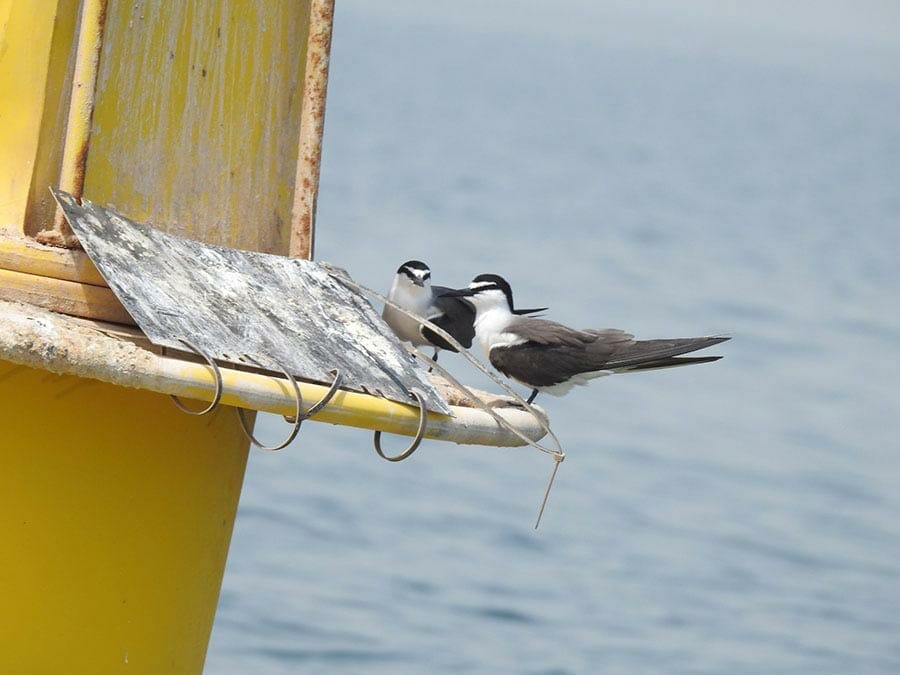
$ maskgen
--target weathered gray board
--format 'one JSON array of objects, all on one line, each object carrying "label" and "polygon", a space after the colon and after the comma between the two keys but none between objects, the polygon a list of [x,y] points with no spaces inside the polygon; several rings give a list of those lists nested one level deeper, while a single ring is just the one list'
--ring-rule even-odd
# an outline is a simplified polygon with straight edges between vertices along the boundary
[{"label": "weathered gray board", "polygon": [[88,201],[79,206],[69,194],[54,189],[53,193],[85,250],[141,329],[153,343],[184,351],[183,337],[217,360],[237,363],[241,353],[265,357],[302,379],[330,384],[332,367],[342,371],[344,388],[371,393],[404,403],[410,403],[409,389],[417,388],[425,394],[428,409],[449,414],[449,408],[426,379],[424,368],[405,350],[366,299],[334,278],[333,274],[347,276],[343,270],[315,262],[210,245],[181,238],[135,222]]}]

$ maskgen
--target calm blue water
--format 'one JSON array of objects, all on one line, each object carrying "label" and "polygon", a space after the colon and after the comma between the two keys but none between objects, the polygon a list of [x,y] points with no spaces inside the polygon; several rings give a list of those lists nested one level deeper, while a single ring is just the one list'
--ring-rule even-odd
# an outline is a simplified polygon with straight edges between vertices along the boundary
[{"label": "calm blue water", "polygon": [[[561,399],[541,398],[568,453],[539,532],[530,529],[551,461],[530,449],[493,449],[429,443],[398,466],[376,458],[367,432],[311,423],[286,452],[252,452],[205,672],[211,675],[297,673],[900,673],[900,418],[900,63],[857,36],[758,34],[689,26],[616,15],[616,39],[584,8],[543,32],[529,2],[504,25],[503,16],[418,14],[412,2],[391,19],[378,18],[363,3],[339,2],[319,210],[318,257],[342,265],[363,283],[385,289],[397,264],[411,257],[429,261],[438,284],[463,285],[477,272],[499,272],[510,280],[522,305],[551,305],[553,318],[583,326],[626,328],[644,338],[732,331],[723,361],[713,365],[600,380]],[[275,440],[284,423],[266,416],[260,434]],[[868,3],[869,10],[893,13],[888,4]]]}]

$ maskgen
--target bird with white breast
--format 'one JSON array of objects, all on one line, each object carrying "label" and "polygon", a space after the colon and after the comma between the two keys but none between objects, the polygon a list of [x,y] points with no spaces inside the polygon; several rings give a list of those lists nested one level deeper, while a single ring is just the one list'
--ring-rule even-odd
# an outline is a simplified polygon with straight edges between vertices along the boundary
[{"label": "bird with white breast", "polygon": [[492,365],[505,375],[533,389],[527,403],[532,403],[539,392],[560,396],[566,394],[576,385],[582,385],[595,378],[616,373],[642,371],[711,362],[723,358],[719,356],[686,357],[682,355],[721,343],[731,338],[723,335],[687,338],[636,340],[633,335],[618,329],[575,329],[544,319],[517,315],[512,309],[512,291],[507,281],[496,274],[483,274],[474,278],[468,288],[443,293],[442,299],[468,299],[475,308],[474,330],[479,344]]},{"label": "bird with white breast", "polygon": [[[467,349],[471,347],[475,334],[474,323],[476,314],[474,305],[467,299],[450,295],[455,290],[447,287],[431,285],[431,270],[424,262],[411,260],[402,264],[397,270],[387,299],[402,308],[434,323],[447,332]],[[456,348],[429,327],[386,303],[382,315],[385,321],[400,339],[411,342],[415,346],[434,346],[433,360],[436,361],[440,349],[456,352]],[[510,294],[510,311],[515,315],[530,314],[545,311],[546,308],[514,310]]]}]

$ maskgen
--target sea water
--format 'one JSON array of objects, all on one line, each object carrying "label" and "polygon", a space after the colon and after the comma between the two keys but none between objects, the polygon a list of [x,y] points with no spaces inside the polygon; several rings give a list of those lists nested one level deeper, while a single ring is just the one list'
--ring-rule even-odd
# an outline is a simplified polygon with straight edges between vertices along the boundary
[{"label": "sea water", "polygon": [[[369,432],[306,422],[296,443],[281,453],[251,453],[206,668],[208,675],[258,673],[730,673],[897,673],[900,664],[900,57],[850,31],[779,33],[770,27],[705,25],[701,15],[661,14],[591,13],[590,3],[561,3],[567,22],[529,2],[481,17],[472,3],[423,10],[411,2],[385,17],[374,4],[338,2],[315,248],[318,257],[346,268],[359,281],[386,291],[398,264],[415,257],[431,264],[435,283],[459,287],[477,273],[498,272],[511,281],[520,306],[550,306],[548,317],[581,327],[619,327],[648,339],[729,332],[735,339],[710,351],[726,357],[713,365],[600,379],[561,398],[539,396],[567,453],[539,531],[531,529],[552,460],[530,448],[496,449],[427,442],[408,461],[392,465],[375,456]],[[273,441],[285,428],[279,417],[261,416],[257,431]],[[459,376],[489,388],[454,355],[443,354]],[[406,439],[385,439],[399,450]]]}]

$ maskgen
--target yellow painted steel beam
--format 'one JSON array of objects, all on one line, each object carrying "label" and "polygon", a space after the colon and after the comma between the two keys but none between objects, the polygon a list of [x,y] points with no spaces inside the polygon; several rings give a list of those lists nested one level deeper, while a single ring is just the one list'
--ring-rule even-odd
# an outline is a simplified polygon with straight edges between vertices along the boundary
[{"label": "yellow painted steel beam", "polygon": [[[127,337],[129,333],[97,324],[81,322],[31,307],[0,302],[0,358],[9,362],[62,374],[93,378],[124,387],[134,387],[200,401],[212,401],[215,391],[215,379],[209,365],[159,355],[115,334]],[[420,412],[416,406],[397,403],[384,398],[340,390],[327,406],[309,420],[415,436]],[[221,366],[223,404],[293,416],[296,404],[292,388],[286,379]],[[499,425],[487,412],[467,406],[453,405],[453,417],[429,412],[425,437],[458,443],[508,447],[525,445],[524,441]],[[546,432],[532,415],[516,407],[503,407],[501,398],[492,397],[496,412],[522,433],[533,440],[539,440]],[[327,387],[299,381],[304,413],[327,392]]]},{"label": "yellow painted steel beam", "polygon": [[57,139],[64,124],[65,112],[66,73],[70,47],[75,31],[79,2],[75,0],[0,0],[0,230],[22,234],[33,180],[45,183],[41,197],[52,202],[46,186],[57,181],[59,153],[40,141],[55,132]]},{"label": "yellow painted steel beam", "polygon": [[125,324],[134,323],[127,311],[109,288],[0,269],[0,299],[23,302],[71,315]]},{"label": "yellow painted steel beam", "polygon": [[77,249],[65,249],[41,245],[26,237],[9,235],[5,237],[0,236],[0,269],[70,281],[74,281],[89,285],[107,287],[106,282],[84,251]]}]

